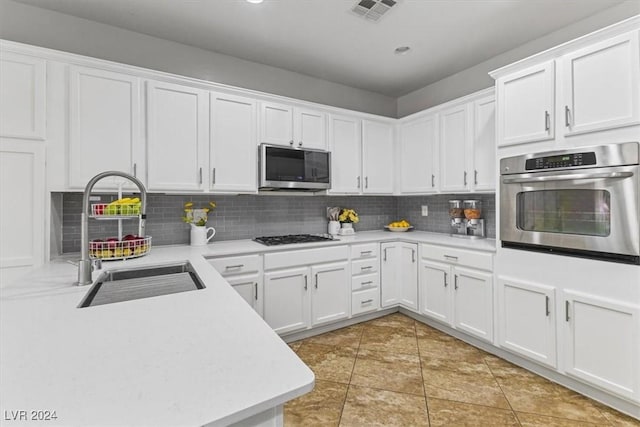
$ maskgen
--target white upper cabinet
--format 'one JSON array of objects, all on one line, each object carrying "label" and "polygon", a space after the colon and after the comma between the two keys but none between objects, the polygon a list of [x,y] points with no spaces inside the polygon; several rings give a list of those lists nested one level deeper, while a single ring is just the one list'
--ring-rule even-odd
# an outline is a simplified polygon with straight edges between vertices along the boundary
[{"label": "white upper cabinet", "polygon": [[467,190],[469,182],[468,163],[470,154],[469,149],[472,143],[471,138],[471,116],[468,104],[463,104],[443,110],[440,114],[440,125],[441,183],[440,188],[442,192],[451,191]]},{"label": "white upper cabinet", "polygon": [[[69,72],[70,79],[69,84],[70,119],[69,140],[69,187],[74,188],[83,188],[92,177],[101,172],[113,170],[137,175],[144,158],[144,151],[140,133],[141,114],[140,109],[140,79],[130,75],[90,68],[71,66]],[[115,188],[115,181],[103,180],[97,184],[96,188]]]},{"label": "white upper cabinet", "polygon": [[361,191],[362,178],[360,173],[361,169],[361,120],[354,117],[335,115],[331,115],[329,119],[329,149],[331,153],[331,192],[357,194]]},{"label": "white upper cabinet", "polygon": [[0,62],[0,136],[5,137],[44,140],[46,129],[46,60],[30,56],[7,52],[2,52]]},{"label": "white upper cabinet", "polygon": [[257,109],[255,100],[248,98],[216,93],[211,93],[211,120],[210,171],[211,169],[210,189],[214,191],[255,192],[257,188],[257,180],[256,176],[257,166],[257,151],[256,147],[257,135],[256,113]]},{"label": "white upper cabinet", "polygon": [[394,190],[394,169],[393,165],[394,153],[394,130],[392,125],[387,123],[362,120],[362,174],[363,178],[362,187],[362,192],[369,194],[392,194]]},{"label": "white upper cabinet", "polygon": [[495,112],[495,96],[491,95],[478,100],[473,103],[474,121],[473,148],[473,175],[470,180],[472,189],[479,191],[495,190],[496,186],[496,161],[497,155],[496,151]]},{"label": "white upper cabinet", "polygon": [[554,122],[555,70],[554,61],[549,61],[500,78],[496,81],[498,105],[499,105],[497,120],[498,126],[498,146],[502,146],[553,139],[554,135]]},{"label": "white upper cabinet", "polygon": [[400,127],[399,153],[400,157],[400,190],[401,194],[422,193],[429,193],[437,191],[439,179],[438,142],[438,115],[430,115],[409,122],[403,123]]},{"label": "white upper cabinet", "polygon": [[147,154],[148,158],[147,169],[148,178],[147,183],[149,190],[177,190],[194,191],[206,189],[205,181],[208,177],[207,159],[208,151],[209,114],[208,92],[186,86],[154,81],[147,81]]},{"label": "white upper cabinet", "polygon": [[634,31],[593,45],[562,57],[562,78],[564,106],[564,124],[565,134],[569,135],[636,124],[640,123],[640,58],[639,31]]},{"label": "white upper cabinet", "polygon": [[288,145],[298,147],[325,150],[327,146],[326,137],[326,114],[311,109],[295,108],[288,105],[266,102],[260,102],[260,143],[266,143],[280,145]]}]

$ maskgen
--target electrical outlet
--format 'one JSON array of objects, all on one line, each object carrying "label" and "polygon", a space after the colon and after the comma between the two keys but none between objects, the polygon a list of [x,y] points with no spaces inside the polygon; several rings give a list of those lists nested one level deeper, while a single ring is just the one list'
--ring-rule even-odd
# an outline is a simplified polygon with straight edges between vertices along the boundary
[{"label": "electrical outlet", "polygon": [[422,205],[421,208],[421,215],[424,216],[428,216],[428,206],[426,205]]}]

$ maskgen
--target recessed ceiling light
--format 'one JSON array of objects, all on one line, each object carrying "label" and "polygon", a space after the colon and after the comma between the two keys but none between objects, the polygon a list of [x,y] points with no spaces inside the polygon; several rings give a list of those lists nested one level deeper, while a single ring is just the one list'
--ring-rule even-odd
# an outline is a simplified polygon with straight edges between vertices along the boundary
[{"label": "recessed ceiling light", "polygon": [[263,0],[245,0],[248,2],[254,4],[258,4],[263,2]]},{"label": "recessed ceiling light", "polygon": [[405,54],[409,52],[411,48],[408,46],[399,46],[401,47],[397,47],[394,51],[395,54],[399,54],[400,55]]}]

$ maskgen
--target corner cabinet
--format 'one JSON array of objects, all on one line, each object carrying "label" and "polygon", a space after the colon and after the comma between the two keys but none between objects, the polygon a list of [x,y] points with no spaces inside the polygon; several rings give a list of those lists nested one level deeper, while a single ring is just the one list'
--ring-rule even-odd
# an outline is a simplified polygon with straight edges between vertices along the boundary
[{"label": "corner cabinet", "polygon": [[0,137],[40,140],[44,140],[46,136],[46,60],[26,55],[3,51],[0,57],[0,105]]},{"label": "corner cabinet", "polygon": [[394,128],[390,123],[378,122],[367,120],[362,120],[362,192],[365,194],[392,194],[394,190]]},{"label": "corner cabinet", "polygon": [[[141,133],[140,88],[140,78],[130,75],[85,67],[69,66],[69,95],[70,111],[68,180],[70,188],[84,188],[87,182],[98,173],[110,170],[120,171],[140,177],[145,157]],[[116,184],[108,180],[102,180],[95,188],[115,188]]]},{"label": "corner cabinet", "polygon": [[473,167],[469,169],[473,171],[473,176],[469,178],[473,190],[478,191],[495,191],[496,185],[496,165],[497,153],[495,125],[496,117],[496,106],[494,94],[484,97],[473,102]]},{"label": "corner cabinet", "polygon": [[439,119],[437,113],[403,123],[399,126],[400,184],[400,193],[405,194],[417,193],[421,194],[437,192],[439,184],[439,156],[438,131]]},{"label": "corner cabinet", "polygon": [[382,260],[381,265],[381,305],[383,308],[400,304],[405,307],[414,310],[418,310],[418,265],[417,244],[400,242],[381,243]]},{"label": "corner cabinet", "polygon": [[212,92],[210,100],[210,127],[211,131],[210,156],[209,163],[210,171],[209,190],[214,191],[243,192],[257,192],[257,124],[256,120],[257,104],[254,99]]},{"label": "corner cabinet", "polygon": [[503,347],[530,359],[553,368],[557,368],[556,345],[556,308],[555,287],[516,280],[506,277],[499,277],[497,281],[498,319],[498,344]]},{"label": "corner cabinet", "polygon": [[209,92],[187,86],[155,81],[146,81],[147,119],[147,186],[149,190],[200,191],[205,190],[208,177],[207,165],[209,132]]},{"label": "corner cabinet", "polygon": [[426,244],[422,244],[419,277],[419,313],[468,333],[487,342],[493,342],[493,277],[492,272],[493,258],[490,253],[477,252]]},{"label": "corner cabinet", "polygon": [[329,149],[331,153],[331,188],[330,192],[334,193],[359,194],[361,190],[361,177],[360,173],[362,124],[359,118],[348,116],[334,115],[330,115],[329,120]]}]

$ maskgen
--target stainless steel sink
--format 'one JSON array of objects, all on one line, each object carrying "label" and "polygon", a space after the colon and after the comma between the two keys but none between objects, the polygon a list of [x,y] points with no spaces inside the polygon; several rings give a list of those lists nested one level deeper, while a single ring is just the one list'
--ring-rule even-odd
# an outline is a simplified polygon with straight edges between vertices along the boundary
[{"label": "stainless steel sink", "polygon": [[95,283],[80,303],[79,308],[89,307],[157,296],[204,289],[204,285],[189,262],[185,262],[178,264],[157,266],[134,269],[120,269],[106,271],[99,276]]}]

